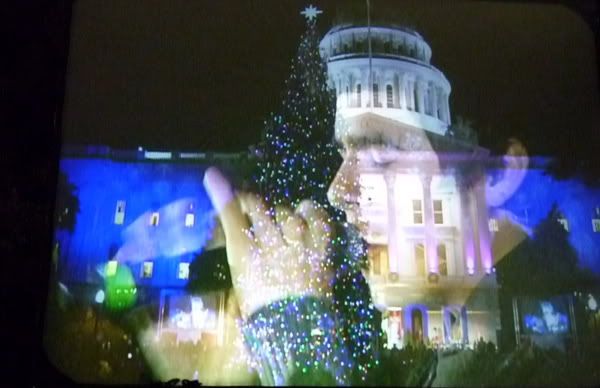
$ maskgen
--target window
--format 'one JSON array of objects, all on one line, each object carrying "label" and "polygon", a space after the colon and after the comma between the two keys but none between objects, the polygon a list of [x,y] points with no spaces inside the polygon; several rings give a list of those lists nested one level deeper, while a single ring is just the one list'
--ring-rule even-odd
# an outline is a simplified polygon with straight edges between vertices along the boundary
[{"label": "window", "polygon": [[125,201],[121,200],[117,201],[114,219],[114,223],[118,225],[122,225],[124,223],[125,209]]},{"label": "window", "polygon": [[153,273],[153,262],[149,261],[145,261],[142,265],[141,275],[139,275],[143,278],[151,278]]},{"label": "window", "polygon": [[159,214],[158,212],[154,212],[151,214],[150,221],[150,226],[158,226],[159,222]]},{"label": "window", "polygon": [[188,279],[189,277],[189,263],[183,262],[181,263],[179,263],[178,272],[178,279]]},{"label": "window", "polygon": [[105,271],[105,276],[112,276],[116,275],[118,263],[116,260],[111,260],[106,264]]},{"label": "window", "polygon": [[412,110],[412,106],[410,98],[410,87],[407,81],[404,91],[405,93],[406,108],[409,110]]},{"label": "window", "polygon": [[379,107],[381,106],[379,100],[379,91],[378,84],[373,84],[373,103],[374,107]]},{"label": "window", "polygon": [[193,227],[195,221],[194,208],[194,204],[192,203],[190,203],[188,207],[188,210],[185,216],[185,227],[189,227],[187,228]]},{"label": "window", "polygon": [[356,107],[360,107],[361,105],[361,84],[357,84],[356,87],[355,104]]},{"label": "window", "polygon": [[371,261],[372,269],[372,273],[375,275],[380,275],[381,273],[381,256],[379,251],[376,251],[372,256]]},{"label": "window", "polygon": [[558,219],[558,222],[564,227],[565,231],[569,232],[569,227],[568,220],[566,218],[562,217]]},{"label": "window", "polygon": [[413,83],[413,105],[414,111],[422,112],[423,110],[421,106],[418,106],[418,98],[417,89]]},{"label": "window", "polygon": [[387,246],[371,246],[369,250],[371,262],[371,273],[374,275],[380,275],[384,272],[387,265],[388,258],[387,255]]},{"label": "window", "polygon": [[194,224],[194,214],[192,213],[187,213],[185,217],[185,226],[188,227],[192,227]]},{"label": "window", "polygon": [[425,249],[423,243],[419,243],[415,245],[414,249],[415,261],[416,275],[419,276],[425,276],[426,272],[425,261]]},{"label": "window", "polygon": [[593,232],[600,233],[600,219],[592,219]]},{"label": "window", "polygon": [[499,230],[498,222],[497,219],[494,218],[490,218],[488,222],[489,231],[492,232],[498,232]]},{"label": "window", "polygon": [[433,200],[434,221],[434,223],[439,225],[444,223],[443,210],[443,205],[442,200]]},{"label": "window", "polygon": [[393,89],[391,85],[387,85],[386,87],[386,91],[387,107],[389,108],[393,107]]},{"label": "window", "polygon": [[447,276],[448,272],[447,265],[447,253],[445,244],[439,244],[437,247],[438,263],[438,267],[439,275],[443,276]]},{"label": "window", "polygon": [[423,222],[423,214],[422,201],[420,200],[414,200],[412,201],[413,211],[413,223],[416,224],[422,224]]}]

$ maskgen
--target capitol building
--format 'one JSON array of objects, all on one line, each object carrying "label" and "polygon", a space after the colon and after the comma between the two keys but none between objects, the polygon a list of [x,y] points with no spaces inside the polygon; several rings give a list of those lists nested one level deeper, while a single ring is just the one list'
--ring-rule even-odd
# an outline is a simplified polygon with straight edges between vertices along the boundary
[{"label": "capitol building", "polygon": [[320,44],[321,55],[327,62],[329,79],[337,94],[336,138],[360,138],[374,144],[380,143],[395,146],[395,158],[382,164],[358,164],[356,174],[360,181],[360,220],[367,225],[367,241],[369,246],[371,289],[376,306],[384,312],[383,329],[387,334],[387,346],[403,347],[409,335],[417,339],[440,344],[466,344],[482,338],[495,343],[500,325],[496,282],[490,241],[496,222],[488,216],[485,188],[485,163],[490,153],[486,149],[452,135],[449,128],[452,121],[449,103],[451,85],[442,72],[431,64],[432,50],[420,34],[407,28],[398,27],[341,25],[333,28],[325,35]]}]

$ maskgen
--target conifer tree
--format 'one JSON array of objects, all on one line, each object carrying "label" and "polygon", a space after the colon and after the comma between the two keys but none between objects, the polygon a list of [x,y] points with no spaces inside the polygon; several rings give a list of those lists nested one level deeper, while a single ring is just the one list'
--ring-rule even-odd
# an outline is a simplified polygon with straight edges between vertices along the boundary
[{"label": "conifer tree", "polygon": [[354,227],[346,224],[344,213],[330,205],[327,199],[327,191],[341,163],[334,138],[335,109],[336,95],[328,83],[326,65],[319,53],[319,39],[315,18],[308,18],[306,31],[302,36],[296,57],[292,60],[291,73],[285,84],[285,92],[279,113],[272,113],[266,121],[261,143],[257,148],[259,157],[255,179],[266,202],[273,210],[276,205],[296,206],[303,199],[312,199],[326,210],[336,233],[332,242],[333,262],[335,273],[333,288],[334,307],[342,319],[339,335],[343,335],[349,351],[356,363],[353,368],[354,378],[364,379],[368,370],[376,364],[376,344],[375,313],[368,287],[360,269],[367,266],[366,246]]}]

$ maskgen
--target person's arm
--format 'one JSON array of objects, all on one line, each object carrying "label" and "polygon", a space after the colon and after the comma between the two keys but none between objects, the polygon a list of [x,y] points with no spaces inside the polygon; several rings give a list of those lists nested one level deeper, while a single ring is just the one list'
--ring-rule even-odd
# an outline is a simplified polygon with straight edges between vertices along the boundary
[{"label": "person's arm", "polygon": [[350,359],[340,337],[335,333],[336,325],[333,310],[326,300],[310,297],[289,298],[275,302],[256,311],[243,324],[243,334],[256,364],[256,368],[264,385],[349,385],[349,374],[352,369]]},{"label": "person's arm", "polygon": [[229,264],[242,318],[242,332],[263,385],[349,385],[350,358],[340,336],[336,331],[336,321],[331,304],[331,265],[326,260],[331,231],[325,213],[313,202],[303,202],[293,211],[279,207],[274,218],[260,199],[251,195],[235,195],[228,181],[215,168],[206,171],[204,182],[209,196],[219,216],[224,231]]}]

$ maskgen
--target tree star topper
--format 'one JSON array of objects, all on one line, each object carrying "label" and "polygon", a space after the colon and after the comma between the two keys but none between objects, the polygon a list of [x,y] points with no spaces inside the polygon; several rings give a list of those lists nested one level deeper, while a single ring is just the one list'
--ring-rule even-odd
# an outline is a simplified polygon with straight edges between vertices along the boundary
[{"label": "tree star topper", "polygon": [[307,21],[313,21],[314,18],[315,20],[317,16],[323,12],[315,7],[311,4],[310,6],[306,8],[300,13],[306,17]]}]

